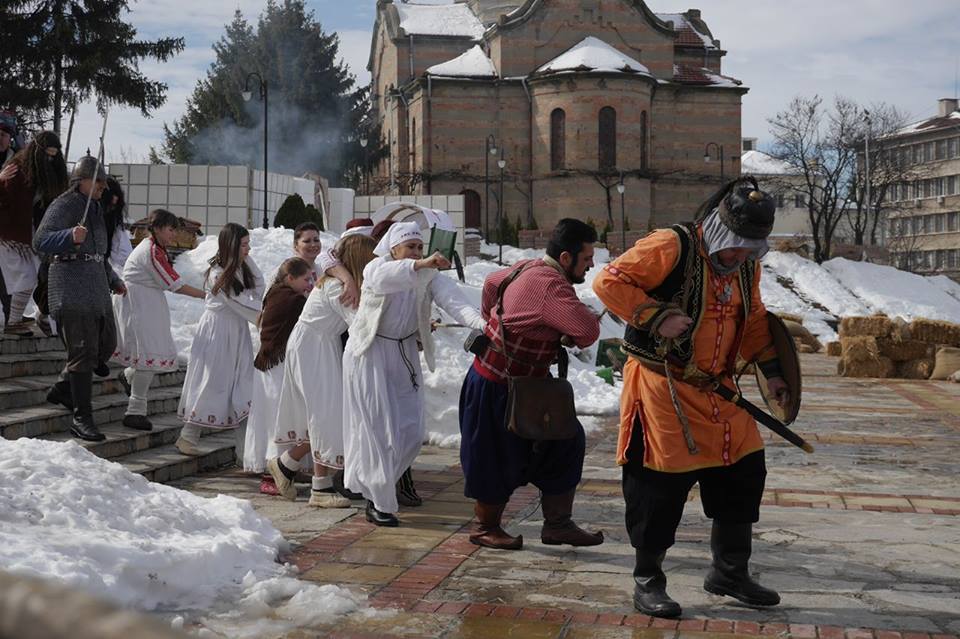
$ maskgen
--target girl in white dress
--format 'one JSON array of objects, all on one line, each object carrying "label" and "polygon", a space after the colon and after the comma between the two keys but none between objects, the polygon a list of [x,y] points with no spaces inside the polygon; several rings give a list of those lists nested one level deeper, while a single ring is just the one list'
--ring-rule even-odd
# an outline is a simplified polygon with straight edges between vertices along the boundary
[{"label": "girl in white dress", "polygon": [[244,458],[244,470],[262,473],[266,468],[266,440],[272,440],[277,421],[278,402],[284,377],[284,363],[287,341],[298,319],[315,280],[312,266],[300,257],[292,257],[282,263],[270,288],[264,298],[263,307],[259,322],[260,347],[254,361],[255,368],[251,409],[248,420]]},{"label": "girl in white dress", "polygon": [[421,373],[418,343],[422,346],[425,361],[432,371],[434,364],[434,350],[431,332],[431,309],[434,301],[460,323],[473,328],[482,328],[483,320],[462,294],[454,280],[438,273],[437,269],[449,268],[449,261],[438,253],[423,259],[423,238],[418,225],[412,222],[394,224],[375,249],[377,256],[364,270],[360,306],[350,331],[343,362],[344,394],[345,484],[348,489],[362,493],[367,500],[366,519],[379,526],[398,526],[396,482],[419,454],[424,434],[423,378]]},{"label": "girl in white dress", "polygon": [[175,445],[183,454],[196,455],[201,453],[198,445],[202,428],[235,430],[237,458],[242,460],[245,424],[251,402],[253,374],[253,351],[248,324],[256,324],[262,306],[263,278],[255,263],[249,257],[249,233],[243,226],[229,222],[218,234],[218,253],[212,258],[204,282],[205,308],[191,346],[190,357],[178,411],[185,424]]},{"label": "girl in white dress", "polygon": [[[147,392],[155,373],[177,370],[177,352],[171,332],[169,308],[164,292],[168,291],[203,299],[205,292],[184,283],[170,262],[166,248],[174,239],[180,220],[172,213],[161,208],[150,213],[149,224],[150,237],[141,241],[125,261],[122,277],[127,288],[127,295],[115,296],[114,306],[116,314],[118,346],[112,358],[127,366],[117,376],[130,398],[122,424],[133,429],[151,431],[153,426],[147,417]],[[118,228],[116,234],[127,232]]]},{"label": "girl in white dress", "polygon": [[[355,314],[354,309],[342,302],[343,284],[335,278],[323,277],[316,284],[288,340],[282,387],[277,415],[276,441],[278,448],[285,451],[279,458],[268,461],[268,467],[281,494],[292,500],[297,495],[291,478],[305,457],[312,460],[314,473],[309,505],[324,508],[342,508],[350,505],[350,500],[334,491],[331,471],[343,469],[342,367],[343,347],[341,336],[348,328]],[[362,284],[363,269],[374,257],[375,241],[366,235],[349,235],[337,244],[338,258],[353,280]]]}]

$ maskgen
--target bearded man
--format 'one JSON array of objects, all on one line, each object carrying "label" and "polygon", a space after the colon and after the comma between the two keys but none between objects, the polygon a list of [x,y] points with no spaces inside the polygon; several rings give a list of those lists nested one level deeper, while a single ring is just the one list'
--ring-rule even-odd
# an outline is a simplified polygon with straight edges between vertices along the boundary
[{"label": "bearded man", "polygon": [[732,378],[738,359],[757,362],[768,382],[768,392],[783,404],[789,393],[782,377],[759,288],[760,266],[774,222],[775,204],[751,178],[729,182],[703,205],[695,223],[654,231],[604,268],[594,281],[593,288],[605,306],[628,323],[623,347],[630,357],[625,365],[617,459],[622,468],[627,529],[636,552],[634,606],[643,613],[660,617],[678,617],[682,607],[667,595],[662,562],[675,537],[689,490],[698,482],[704,515],[713,520],[711,539],[713,565],[703,584],[707,592],[731,596],[750,605],[766,606],[779,604],[779,594],[754,582],[748,571],[753,523],[758,521],[766,473],[763,443],[754,420],[746,411],[711,391],[715,382],[733,388]]}]

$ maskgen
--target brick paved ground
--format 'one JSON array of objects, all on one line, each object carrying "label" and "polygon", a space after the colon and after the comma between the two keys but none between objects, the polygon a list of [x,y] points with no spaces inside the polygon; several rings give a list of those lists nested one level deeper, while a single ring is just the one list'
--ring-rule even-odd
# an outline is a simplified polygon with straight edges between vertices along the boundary
[{"label": "brick paved ground", "polygon": [[[843,379],[832,374],[836,359],[805,355],[804,409],[795,428],[818,447],[814,456],[770,438],[768,487],[760,523],[755,527],[753,570],[765,584],[780,590],[784,603],[774,609],[754,610],[703,592],[700,586],[709,561],[709,522],[703,516],[694,490],[675,545],[664,562],[671,594],[685,607],[681,621],[656,620],[636,613],[630,605],[632,554],[622,522],[623,510],[618,470],[612,463],[616,427],[611,422],[592,434],[576,511],[577,519],[605,529],[608,541],[600,547],[578,550],[544,546],[539,541],[540,514],[536,490],[521,489],[510,504],[508,530],[525,535],[523,552],[498,552],[471,546],[466,537],[472,526],[472,504],[463,498],[456,451],[425,447],[414,472],[425,506],[402,511],[400,529],[377,529],[350,510],[312,513],[304,504],[256,496],[253,501],[296,545],[290,560],[298,565],[305,580],[342,585],[366,593],[372,605],[395,613],[342,620],[335,628],[300,629],[288,637],[538,637],[665,638],[762,635],[816,639],[951,639],[960,634],[960,388],[946,383]],[[180,484],[197,492],[227,492],[248,497],[256,483],[230,473],[191,479]]]}]

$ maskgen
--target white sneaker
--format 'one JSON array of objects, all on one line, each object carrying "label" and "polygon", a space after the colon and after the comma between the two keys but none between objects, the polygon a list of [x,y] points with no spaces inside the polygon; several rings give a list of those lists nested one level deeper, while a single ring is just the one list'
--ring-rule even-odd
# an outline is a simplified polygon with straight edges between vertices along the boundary
[{"label": "white sneaker", "polygon": [[278,491],[280,495],[291,501],[296,500],[297,492],[293,479],[288,478],[281,470],[280,465],[279,458],[275,458],[267,461],[267,470],[273,478]]},{"label": "white sneaker", "polygon": [[351,506],[352,502],[348,499],[336,493],[329,493],[315,490],[311,490],[311,495],[308,504],[310,506],[320,508],[346,508]]},{"label": "white sneaker", "polygon": [[183,454],[191,456],[201,456],[202,452],[197,445],[181,437],[179,437],[174,444],[177,449]]}]

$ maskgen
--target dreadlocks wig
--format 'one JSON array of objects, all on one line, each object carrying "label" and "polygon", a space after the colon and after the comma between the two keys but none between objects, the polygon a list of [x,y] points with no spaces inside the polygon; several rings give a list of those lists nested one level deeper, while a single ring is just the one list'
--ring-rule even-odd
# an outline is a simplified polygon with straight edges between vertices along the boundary
[{"label": "dreadlocks wig", "polygon": [[[40,197],[40,203],[44,209],[56,198],[67,190],[69,184],[66,164],[61,151],[61,144],[57,135],[51,131],[43,131],[33,138],[26,148],[16,154],[13,160],[24,174],[28,182]],[[49,147],[57,150],[53,156],[46,152]]]}]

